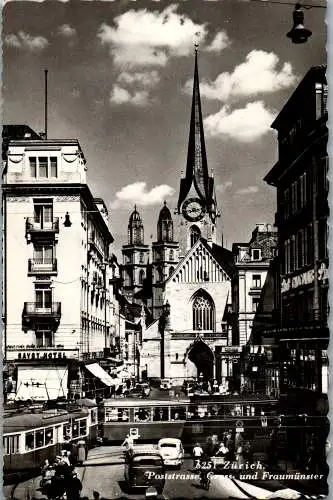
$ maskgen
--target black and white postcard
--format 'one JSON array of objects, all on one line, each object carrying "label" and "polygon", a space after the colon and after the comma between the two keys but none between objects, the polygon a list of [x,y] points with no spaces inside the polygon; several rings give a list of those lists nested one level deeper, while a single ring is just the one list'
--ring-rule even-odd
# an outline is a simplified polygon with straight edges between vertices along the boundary
[{"label": "black and white postcard", "polygon": [[319,499],[328,497],[328,271],[328,140],[326,26],[326,0],[297,3],[292,0],[92,0],[8,0],[2,10],[2,155],[3,491],[5,500]]}]

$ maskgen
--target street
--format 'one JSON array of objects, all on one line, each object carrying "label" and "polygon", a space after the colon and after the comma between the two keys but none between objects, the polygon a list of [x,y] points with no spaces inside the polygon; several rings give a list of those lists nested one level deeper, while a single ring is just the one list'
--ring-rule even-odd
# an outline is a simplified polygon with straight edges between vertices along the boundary
[{"label": "street", "polygon": [[[192,470],[192,462],[191,458],[186,458],[180,470],[171,469],[167,471],[165,487],[161,498],[165,499],[180,498],[229,498],[246,499],[250,497],[263,498],[270,498],[272,491],[277,489],[276,482],[267,481],[267,489],[259,488],[243,481],[239,481],[226,476],[218,475],[212,476],[210,488],[208,492],[200,488],[200,479]],[[129,493],[124,478],[124,461],[120,447],[110,447],[104,446],[90,451],[88,459],[84,464],[82,479],[83,486],[82,497],[94,498],[94,492],[99,492],[100,498],[110,499],[125,498],[138,499],[144,497],[144,492]]]}]

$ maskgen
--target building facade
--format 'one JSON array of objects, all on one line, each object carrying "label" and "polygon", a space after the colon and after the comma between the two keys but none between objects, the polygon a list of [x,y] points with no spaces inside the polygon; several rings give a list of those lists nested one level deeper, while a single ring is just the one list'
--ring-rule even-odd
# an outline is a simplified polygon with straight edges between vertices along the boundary
[{"label": "building facade", "polygon": [[327,111],[327,84],[325,67],[312,67],[305,76],[272,125],[278,131],[279,153],[278,161],[265,178],[266,182],[277,188],[277,202],[276,225],[278,229],[278,247],[280,266],[280,313],[275,332],[280,368],[280,390],[281,412],[289,416],[284,423],[290,446],[289,454],[302,468],[311,451],[314,455],[313,462],[318,470],[325,470],[325,442],[327,435],[327,386],[328,374],[327,349],[329,336],[327,295],[328,291],[328,264],[327,241],[328,198]]},{"label": "building facade", "polygon": [[259,304],[261,292],[265,282],[269,266],[272,259],[275,255],[277,244],[277,229],[268,224],[257,224],[252,234],[251,240],[247,243],[234,243],[232,249],[235,259],[235,265],[237,270],[236,277],[233,284],[233,309],[236,314],[238,319],[237,324],[238,330],[235,335],[234,343],[243,346],[250,340],[253,320]]},{"label": "building facade", "polygon": [[111,346],[110,310],[111,302],[109,282],[109,247],[113,239],[108,227],[108,213],[103,200],[94,198],[87,184],[87,167],[85,158],[79,143],[76,139],[57,140],[51,139],[46,140],[31,133],[18,139],[8,138],[4,158],[3,205],[4,235],[3,253],[4,265],[4,340],[6,361],[19,366],[16,397],[20,399],[51,398],[68,395],[70,384],[68,378],[70,359],[79,361],[103,357],[106,349]]}]

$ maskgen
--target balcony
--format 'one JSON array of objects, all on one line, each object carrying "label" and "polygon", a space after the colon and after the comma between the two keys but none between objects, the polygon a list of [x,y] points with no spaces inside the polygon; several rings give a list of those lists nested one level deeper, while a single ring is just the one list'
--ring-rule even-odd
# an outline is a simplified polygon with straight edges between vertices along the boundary
[{"label": "balcony", "polygon": [[61,302],[53,302],[46,305],[41,305],[35,302],[24,302],[24,308],[22,314],[22,325],[23,331],[32,330],[36,329],[37,326],[41,324],[46,325],[53,331],[55,331],[59,324],[61,316]]},{"label": "balcony", "polygon": [[59,233],[59,217],[53,218],[53,221],[46,221],[42,220],[37,222],[34,217],[27,217],[26,222],[26,236],[28,240],[34,235],[40,235],[40,234],[44,235],[48,234],[50,235],[54,235]]},{"label": "balcony", "polygon": [[28,262],[28,276],[37,275],[57,275],[57,259],[39,259],[33,258],[35,259],[29,259]]}]

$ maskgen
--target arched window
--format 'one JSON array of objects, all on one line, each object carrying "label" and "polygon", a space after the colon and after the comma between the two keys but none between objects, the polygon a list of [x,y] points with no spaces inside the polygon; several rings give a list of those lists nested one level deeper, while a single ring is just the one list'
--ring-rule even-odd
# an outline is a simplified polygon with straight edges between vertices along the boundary
[{"label": "arched window", "polygon": [[215,328],[215,311],[214,302],[208,294],[202,292],[197,294],[193,302],[192,308],[193,314],[193,329],[206,331],[208,330],[213,331]]},{"label": "arched window", "polygon": [[140,263],[144,263],[144,253],[142,252],[140,252],[139,257],[139,261]]},{"label": "arched window", "polygon": [[139,273],[139,284],[143,284],[144,279],[145,275],[145,274],[144,270],[141,269]]},{"label": "arched window", "polygon": [[190,229],[190,239],[191,247],[193,247],[193,246],[196,242],[201,236],[201,234],[200,230],[197,226],[193,225]]},{"label": "arched window", "polygon": [[170,260],[174,260],[174,251],[172,248],[170,251]]},{"label": "arched window", "polygon": [[169,269],[169,276],[171,276],[174,271],[174,267],[172,265]]}]

